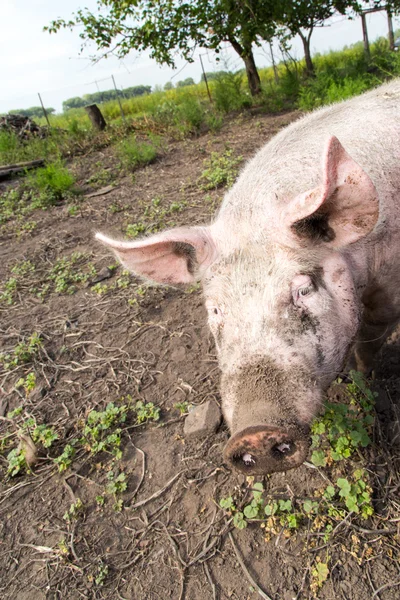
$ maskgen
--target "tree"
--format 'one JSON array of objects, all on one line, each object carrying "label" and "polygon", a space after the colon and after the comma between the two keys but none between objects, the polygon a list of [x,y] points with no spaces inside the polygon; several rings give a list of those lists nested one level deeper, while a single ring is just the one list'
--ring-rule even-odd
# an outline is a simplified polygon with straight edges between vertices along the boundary
[{"label": "tree", "polygon": [[356,10],[360,8],[357,0],[283,0],[277,4],[278,13],[277,16],[277,22],[287,28],[292,36],[299,35],[303,44],[307,75],[314,75],[314,67],[311,56],[310,45],[311,37],[314,29],[323,25],[325,21],[338,12],[344,15],[349,8]]},{"label": "tree", "polygon": [[105,56],[112,53],[121,58],[125,56],[133,49],[141,51],[150,49],[150,56],[160,63],[175,67],[175,55],[178,54],[189,62],[193,62],[193,53],[196,47],[209,48],[219,52],[228,41],[244,62],[249,86],[252,95],[257,95],[261,90],[260,80],[253,54],[253,45],[273,34],[275,27],[274,17],[277,3],[272,0],[194,0],[190,2],[180,0],[98,0],[96,14],[86,9],[78,10],[68,22],[62,19],[54,21],[45,29],[52,33],[64,27],[72,28],[80,25],[83,47],[91,40]]},{"label": "tree", "polygon": [[88,103],[80,97],[74,97],[63,101],[62,105],[64,112],[71,109],[83,107]]},{"label": "tree", "polygon": [[193,85],[195,84],[194,79],[191,77],[189,77],[184,80],[178,81],[176,85],[178,87],[183,87]]},{"label": "tree", "polygon": [[[36,107],[32,107],[25,109],[17,109],[11,110],[10,109],[9,114],[16,115],[21,115],[30,118],[37,117],[35,118],[42,117],[43,117],[43,110],[41,106],[34,106]],[[55,109],[50,107],[45,109],[48,114],[52,114],[55,113]]]},{"label": "tree", "polygon": [[164,86],[164,90],[167,91],[173,89],[174,87],[173,83],[171,81],[167,81],[169,82],[166,82]]}]

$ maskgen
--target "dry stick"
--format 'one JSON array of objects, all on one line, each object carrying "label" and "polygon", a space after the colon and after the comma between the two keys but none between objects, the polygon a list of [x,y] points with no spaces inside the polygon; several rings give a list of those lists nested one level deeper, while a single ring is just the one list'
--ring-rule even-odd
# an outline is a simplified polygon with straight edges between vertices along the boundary
[{"label": "dry stick", "polygon": [[255,581],[248,570],[241,557],[235,543],[232,533],[228,531],[228,536],[235,553],[238,561],[244,573],[253,587],[254,587],[260,596],[265,600],[272,600],[271,597],[266,594],[259,586]]},{"label": "dry stick", "polygon": [[209,583],[212,590],[213,596],[213,600],[217,600],[216,586],[215,585],[211,577],[210,571],[208,566],[206,561],[205,563],[204,561],[203,566],[204,570]]},{"label": "dry stick", "polygon": [[174,477],[170,479],[164,487],[156,492],[148,498],[144,500],[140,501],[136,503],[132,506],[129,508],[134,509],[135,509],[146,504],[152,500],[157,498],[161,496],[184,471],[179,471]]},{"label": "dry stick", "polygon": [[145,454],[141,449],[137,447],[133,444],[132,440],[130,440],[131,443],[135,450],[139,452],[141,454],[142,458],[142,471],[140,479],[134,491],[133,490],[132,499],[134,499],[135,498],[143,482],[145,475],[146,465],[146,461]]},{"label": "dry stick", "polygon": [[385,589],[386,589],[390,587],[394,587],[400,585],[400,580],[394,583],[388,583],[383,585],[376,590],[373,594],[371,598],[371,600],[377,596],[378,596],[379,593]]}]

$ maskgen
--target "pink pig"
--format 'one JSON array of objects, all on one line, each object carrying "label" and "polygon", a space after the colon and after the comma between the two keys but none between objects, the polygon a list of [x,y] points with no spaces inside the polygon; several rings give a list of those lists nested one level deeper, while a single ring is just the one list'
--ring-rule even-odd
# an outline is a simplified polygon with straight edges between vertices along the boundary
[{"label": "pink pig", "polygon": [[313,112],[280,132],[247,164],[234,186],[230,189],[214,222],[210,226],[173,229],[135,242],[116,241],[98,233],[97,238],[114,250],[123,265],[138,275],[165,284],[202,282],[210,327],[215,339],[222,374],[221,387],[223,414],[232,434],[224,453],[226,461],[245,474],[263,474],[297,467],[306,459],[309,447],[309,425],[321,406],[324,392],[343,367],[353,350],[358,370],[368,372],[373,357],[400,318],[400,80],[396,80],[359,97]]}]

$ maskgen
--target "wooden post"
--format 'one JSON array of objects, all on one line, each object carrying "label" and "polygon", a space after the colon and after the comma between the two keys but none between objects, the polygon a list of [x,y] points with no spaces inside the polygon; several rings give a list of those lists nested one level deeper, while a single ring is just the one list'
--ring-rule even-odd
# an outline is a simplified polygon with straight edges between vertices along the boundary
[{"label": "wooden post", "polygon": [[38,93],[39,98],[44,115],[46,120],[49,127],[50,129],[50,124],[47,112],[42,101],[42,99],[40,93]]},{"label": "wooden post", "polygon": [[390,9],[386,9],[388,21],[388,31],[389,47],[391,51],[394,51],[394,35],[393,28],[392,15]]},{"label": "wooden post", "polygon": [[96,104],[94,104],[84,107],[89,117],[94,128],[102,132],[106,127],[106,122],[100,110]]},{"label": "wooden post", "polygon": [[126,122],[125,116],[121,103],[116,85],[115,82],[113,74],[112,77],[111,75],[113,81],[114,87],[119,105],[120,111],[124,122]]},{"label": "wooden post", "polygon": [[370,59],[370,52],[368,36],[366,21],[366,17],[365,13],[361,13],[362,26],[363,34],[364,51],[365,55],[368,60]]},{"label": "wooden post", "polygon": [[212,99],[212,98],[208,84],[208,82],[207,77],[205,72],[201,54],[199,55],[202,69],[204,79],[208,95],[211,104],[213,102]]}]

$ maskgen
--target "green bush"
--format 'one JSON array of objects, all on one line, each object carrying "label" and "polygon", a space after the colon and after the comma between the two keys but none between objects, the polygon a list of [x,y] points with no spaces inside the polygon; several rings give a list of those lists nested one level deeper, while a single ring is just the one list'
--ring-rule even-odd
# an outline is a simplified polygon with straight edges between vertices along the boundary
[{"label": "green bush", "polygon": [[66,194],[70,191],[75,182],[75,178],[60,160],[49,164],[28,174],[26,182],[36,196],[35,207],[44,207],[52,205],[64,198]]},{"label": "green bush", "polygon": [[134,135],[120,142],[118,149],[118,154],[124,166],[129,169],[148,164],[154,161],[157,156],[157,150],[155,146],[148,142],[144,142],[138,141]]},{"label": "green bush", "polygon": [[251,98],[248,92],[243,90],[244,81],[242,72],[240,71],[236,73],[229,72],[218,74],[214,81],[212,94],[215,104],[217,110],[225,113],[251,106],[252,102]]}]

